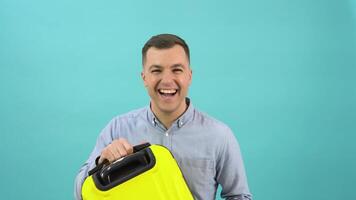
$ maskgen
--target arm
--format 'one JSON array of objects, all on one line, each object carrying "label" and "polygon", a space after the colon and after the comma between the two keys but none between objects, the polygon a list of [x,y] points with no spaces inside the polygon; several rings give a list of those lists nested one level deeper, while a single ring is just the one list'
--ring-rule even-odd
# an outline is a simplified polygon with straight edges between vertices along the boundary
[{"label": "arm", "polygon": [[[102,131],[96,142],[94,149],[90,155],[89,158],[81,168],[75,180],[74,189],[74,196],[76,200],[82,200],[81,192],[82,186],[85,179],[88,175],[88,171],[92,169],[96,166],[96,162],[100,163],[106,159],[111,162],[129,154],[133,153],[133,148],[131,144],[129,144],[127,140],[123,138],[115,139],[113,136],[113,132],[115,132],[115,127],[114,129],[115,122],[113,119]],[[100,157],[97,161],[96,159],[100,156]]]},{"label": "arm", "polygon": [[243,161],[241,154],[239,145],[231,130],[228,129],[223,146],[221,147],[217,164],[216,169],[217,167],[217,181],[222,187],[221,197],[230,200],[251,200],[252,197],[249,191],[246,174],[245,171]]},{"label": "arm", "polygon": [[82,185],[85,179],[88,175],[88,171],[95,167],[96,165],[95,161],[98,156],[100,156],[101,150],[105,147],[107,143],[110,143],[107,131],[105,131],[106,127],[100,135],[97,140],[96,144],[87,161],[83,164],[78,173],[75,179],[74,190],[74,196],[76,200],[81,200],[82,198],[81,193]]}]

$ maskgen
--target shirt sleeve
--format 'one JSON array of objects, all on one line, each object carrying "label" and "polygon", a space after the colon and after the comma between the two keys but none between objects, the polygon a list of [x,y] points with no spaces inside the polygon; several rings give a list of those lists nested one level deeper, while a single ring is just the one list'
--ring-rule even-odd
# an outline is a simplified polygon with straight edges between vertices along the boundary
[{"label": "shirt sleeve", "polygon": [[74,194],[75,200],[82,200],[81,191],[83,182],[88,175],[88,171],[89,171],[95,167],[96,165],[95,161],[98,156],[100,156],[102,149],[112,142],[113,138],[113,132],[114,126],[115,124],[113,119],[102,131],[99,136],[96,142],[96,144],[87,161],[83,164],[78,173],[75,179],[74,188]]},{"label": "shirt sleeve", "polygon": [[252,200],[252,196],[250,193],[248,185],[243,161],[239,145],[235,137],[230,129],[228,128],[224,143],[221,148],[216,168],[217,172],[216,178],[218,183],[220,184],[222,188],[221,197],[228,200]]}]

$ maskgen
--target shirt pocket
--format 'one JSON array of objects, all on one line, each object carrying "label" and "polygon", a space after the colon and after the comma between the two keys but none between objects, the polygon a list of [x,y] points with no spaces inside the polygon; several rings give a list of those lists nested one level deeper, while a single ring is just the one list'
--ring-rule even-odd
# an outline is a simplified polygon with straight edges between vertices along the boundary
[{"label": "shirt pocket", "polygon": [[215,181],[214,180],[215,174],[214,165],[214,161],[209,159],[199,159],[185,158],[187,159],[182,159],[178,160],[178,163],[181,169],[187,183],[190,188],[194,191],[205,191],[214,188]]}]

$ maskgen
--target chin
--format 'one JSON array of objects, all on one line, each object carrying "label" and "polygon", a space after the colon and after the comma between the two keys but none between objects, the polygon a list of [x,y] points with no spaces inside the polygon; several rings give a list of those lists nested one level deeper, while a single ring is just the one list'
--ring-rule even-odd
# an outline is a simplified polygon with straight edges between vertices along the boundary
[{"label": "chin", "polygon": [[152,102],[155,106],[160,112],[168,114],[173,113],[179,110],[181,105],[185,102],[185,97],[182,101],[182,99],[175,99],[175,100],[170,102],[166,102],[162,101],[159,97],[155,98],[151,98],[151,102],[153,99],[153,102]]},{"label": "chin", "polygon": [[159,110],[164,113],[171,113],[175,112],[178,108],[178,106],[159,106]]}]

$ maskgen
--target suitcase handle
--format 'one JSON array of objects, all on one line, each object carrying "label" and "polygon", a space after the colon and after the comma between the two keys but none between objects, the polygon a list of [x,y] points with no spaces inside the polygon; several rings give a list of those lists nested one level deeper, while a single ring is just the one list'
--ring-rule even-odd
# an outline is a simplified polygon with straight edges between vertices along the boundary
[{"label": "suitcase handle", "polygon": [[137,145],[133,146],[133,153],[135,153],[141,150],[150,146],[150,143],[144,143]]},{"label": "suitcase handle", "polygon": [[119,179],[124,178],[127,176],[129,176],[136,171],[147,166],[150,162],[150,158],[146,151],[140,151],[122,158],[116,161],[102,169],[100,173],[100,176],[105,183],[109,183]]},{"label": "suitcase handle", "polygon": [[[110,164],[108,160],[106,159],[104,159],[100,164],[96,165],[93,169],[88,172],[88,176],[93,175],[93,174],[101,169],[102,169],[106,166]],[[141,144],[133,146],[133,153],[135,153],[141,150],[150,146],[150,143],[145,143]],[[100,157],[101,156],[97,157],[95,162],[97,163]]]},{"label": "suitcase handle", "polygon": [[134,146],[134,153],[120,159],[106,166],[102,167],[102,169],[93,175],[94,182],[98,188],[105,191],[135,177],[136,176],[152,168],[155,164],[155,158],[150,148],[146,148],[150,145],[146,143],[140,145]]}]

